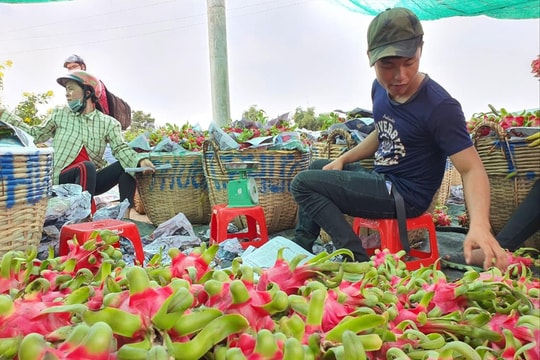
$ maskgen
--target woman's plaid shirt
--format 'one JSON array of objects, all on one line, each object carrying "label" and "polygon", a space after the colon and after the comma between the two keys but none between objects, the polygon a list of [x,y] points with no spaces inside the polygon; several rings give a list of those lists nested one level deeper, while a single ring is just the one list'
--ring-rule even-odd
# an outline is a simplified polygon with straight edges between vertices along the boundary
[{"label": "woman's plaid shirt", "polygon": [[107,143],[109,143],[114,156],[124,168],[136,167],[140,159],[139,155],[123,141],[120,124],[117,120],[97,110],[87,114],[76,113],[67,107],[54,109],[44,122],[36,126],[28,126],[21,118],[4,110],[0,120],[20,128],[33,136],[35,143],[43,143],[51,139],[54,152],[54,184],[58,184],[59,175],[62,170],[73,162],[84,145],[91,160],[96,164],[96,168],[101,169],[108,164],[103,158]]}]

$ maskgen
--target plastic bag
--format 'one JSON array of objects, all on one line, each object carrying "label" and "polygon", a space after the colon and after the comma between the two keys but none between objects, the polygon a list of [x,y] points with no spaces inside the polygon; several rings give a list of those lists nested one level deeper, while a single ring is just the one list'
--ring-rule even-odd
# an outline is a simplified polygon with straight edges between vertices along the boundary
[{"label": "plastic bag", "polygon": [[218,126],[212,122],[209,127],[209,133],[212,138],[218,142],[220,149],[225,151],[228,150],[237,150],[241,145],[237,142],[230,136],[226,133]]},{"label": "plastic bag", "polygon": [[52,185],[52,193],[56,195],[49,199],[44,222],[49,223],[58,221],[59,222],[77,222],[89,216],[91,211],[91,194],[87,191],[83,191],[81,186],[77,184]]},{"label": "plastic bag", "polygon": [[129,210],[129,200],[125,198],[122,202],[109,206],[103,207],[97,210],[93,215],[93,221],[108,219],[115,219],[120,220],[126,218],[126,214]]},{"label": "plastic bag", "polygon": [[155,152],[178,152],[187,151],[187,150],[177,143],[173,141],[168,137],[166,137],[159,143],[154,147],[152,151]]}]

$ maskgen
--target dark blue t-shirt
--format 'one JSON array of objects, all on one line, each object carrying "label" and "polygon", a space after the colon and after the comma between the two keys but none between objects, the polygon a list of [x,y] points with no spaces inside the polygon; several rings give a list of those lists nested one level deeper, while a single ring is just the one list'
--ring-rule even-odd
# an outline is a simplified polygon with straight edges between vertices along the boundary
[{"label": "dark blue t-shirt", "polygon": [[426,75],[416,94],[404,104],[398,104],[389,98],[385,89],[375,80],[372,88],[373,110],[375,127],[378,132],[379,147],[375,154],[375,171],[386,176],[401,194],[406,202],[420,210],[427,210],[442,181],[446,164],[446,158],[473,145],[467,130],[465,120],[460,103],[451,97],[440,85]]}]

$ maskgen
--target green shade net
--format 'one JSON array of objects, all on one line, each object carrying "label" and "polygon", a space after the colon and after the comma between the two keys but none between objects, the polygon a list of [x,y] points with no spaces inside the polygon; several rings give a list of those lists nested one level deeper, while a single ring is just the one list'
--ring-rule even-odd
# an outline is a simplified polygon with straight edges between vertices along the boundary
[{"label": "green shade net", "polygon": [[[388,8],[395,7],[404,7],[410,9],[422,20],[432,20],[457,16],[469,17],[482,15],[500,19],[529,19],[540,18],[540,0],[329,0],[344,6],[352,11],[374,16]],[[67,1],[65,0],[0,0],[0,3],[39,3],[59,1]]]},{"label": "green shade net", "polygon": [[23,3],[21,4],[28,3],[41,3],[50,2],[67,1],[65,0],[0,0],[0,3],[14,3],[12,4],[19,3]]},{"label": "green shade net", "polygon": [[469,17],[482,15],[499,19],[529,19],[540,18],[540,0],[427,0],[329,0],[344,6],[351,11],[374,16],[388,8],[397,7],[404,7],[409,9],[415,13],[421,20],[432,20],[458,16]]}]

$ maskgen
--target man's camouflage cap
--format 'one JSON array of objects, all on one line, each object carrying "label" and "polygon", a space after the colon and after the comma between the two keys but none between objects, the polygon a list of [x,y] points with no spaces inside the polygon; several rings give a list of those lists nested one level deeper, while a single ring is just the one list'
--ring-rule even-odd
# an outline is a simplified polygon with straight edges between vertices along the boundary
[{"label": "man's camouflage cap", "polygon": [[419,45],[421,45],[424,32],[418,18],[414,13],[407,9],[398,7],[386,10],[375,17],[370,24],[368,30],[368,54],[371,67],[379,60],[384,57],[394,56],[407,57],[413,57]]}]

